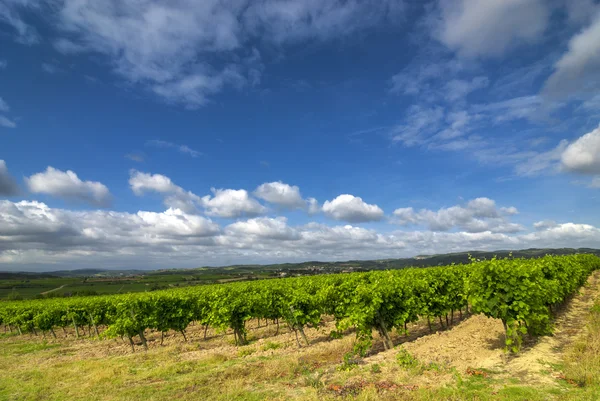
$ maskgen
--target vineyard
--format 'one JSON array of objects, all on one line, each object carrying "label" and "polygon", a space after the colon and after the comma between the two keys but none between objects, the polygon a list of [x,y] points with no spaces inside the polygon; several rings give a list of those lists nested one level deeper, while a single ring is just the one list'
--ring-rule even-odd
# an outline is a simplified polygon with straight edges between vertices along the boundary
[{"label": "vineyard", "polygon": [[551,334],[552,311],[578,290],[595,270],[600,269],[600,258],[591,255],[547,256],[535,259],[495,259],[467,264],[430,268],[330,275],[202,286],[135,294],[24,301],[0,302],[0,322],[7,332],[57,337],[66,335],[68,327],[78,338],[85,330],[101,339],[120,337],[128,340],[133,351],[137,342],[148,348],[146,336],[149,331],[164,333],[175,331],[187,341],[186,331],[191,324],[204,326],[204,334],[209,328],[218,332],[231,332],[239,346],[247,343],[247,323],[251,320],[284,326],[294,332],[298,347],[310,346],[310,342],[304,332],[307,327],[319,327],[325,318],[333,319],[335,328],[328,334],[334,339],[350,329],[355,331],[354,354],[365,355],[373,345],[373,331],[378,332],[385,349],[393,348],[390,332],[406,333],[408,324],[424,319],[431,329],[432,322],[439,322],[440,327],[449,326],[464,313],[482,314],[502,321],[505,333],[505,345],[508,350],[518,353],[525,335],[537,336]]}]

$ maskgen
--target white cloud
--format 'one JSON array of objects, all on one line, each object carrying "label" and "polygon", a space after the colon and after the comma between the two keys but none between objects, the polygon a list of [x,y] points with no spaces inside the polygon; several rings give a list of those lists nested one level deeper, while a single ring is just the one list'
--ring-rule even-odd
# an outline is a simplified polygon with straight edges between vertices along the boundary
[{"label": "white cloud", "polygon": [[10,108],[8,104],[5,100],[0,97],[0,112],[7,112],[11,109]]},{"label": "white cloud", "polygon": [[298,186],[291,186],[280,181],[276,182],[264,183],[254,190],[254,195],[258,198],[285,208],[291,209],[295,209],[299,208],[302,209],[307,207],[307,202],[302,197]]},{"label": "white cloud", "polygon": [[376,205],[368,204],[362,200],[362,198],[347,194],[343,194],[330,201],[325,201],[322,207],[323,212],[329,217],[338,220],[356,223],[374,221],[378,221],[382,219],[384,214],[383,210]]},{"label": "white cloud", "polygon": [[547,96],[553,98],[559,97],[595,95],[600,88],[600,14],[599,12],[593,22],[570,40],[568,51],[557,61],[553,74],[549,77],[544,86],[542,93]]},{"label": "white cloud", "polygon": [[150,146],[160,148],[170,148],[175,149],[181,153],[186,154],[194,158],[201,156],[203,153],[193,149],[186,145],[179,145],[171,142],[160,140],[151,140],[146,142],[146,146]]},{"label": "white cloud", "polygon": [[209,195],[202,197],[202,204],[206,209],[206,214],[210,216],[215,216],[227,218],[235,218],[245,216],[250,217],[260,215],[266,213],[267,209],[254,199],[250,197],[247,191],[242,189],[238,190],[228,189],[218,189],[212,188],[213,196]]},{"label": "white cloud", "polygon": [[587,174],[600,174],[600,125],[599,127],[577,139],[566,147],[560,158],[564,168],[569,171]]},{"label": "white cloud", "polygon": [[13,121],[4,116],[0,115],[0,126],[8,128],[14,128],[16,127],[16,123]]},{"label": "white cloud", "polygon": [[287,219],[284,217],[271,218],[263,217],[258,218],[253,218],[246,221],[239,221],[229,225],[225,229],[226,232],[233,237],[244,237],[251,236],[260,239],[270,239],[287,241],[290,240],[296,240],[300,238],[298,231],[292,228],[287,225]]},{"label": "white cloud", "polygon": [[499,56],[505,53],[510,47],[523,43],[532,43],[539,39],[546,29],[551,12],[550,5],[542,0],[441,0],[439,10],[439,25],[436,29],[435,34],[440,41],[463,56],[469,57],[488,56]]},{"label": "white cloud", "polygon": [[103,183],[92,181],[83,181],[72,171],[68,170],[65,172],[49,166],[45,172],[35,174],[26,179],[27,186],[32,193],[37,193],[46,194],[64,199],[85,202],[95,206],[106,207],[110,205],[112,197],[107,187]]},{"label": "white cloud", "polygon": [[13,177],[10,174],[6,165],[5,161],[0,159],[0,196],[11,196],[15,195],[19,193],[19,189],[17,184]]},{"label": "white cloud", "polygon": [[578,240],[585,238],[584,242],[580,243],[577,247],[585,247],[589,246],[589,240],[600,240],[600,230],[596,227],[586,224],[564,223],[551,226],[533,233],[525,234],[519,239],[526,243],[540,243],[549,244],[545,246],[558,247],[565,247],[561,244],[574,244]]},{"label": "white cloud", "polygon": [[169,207],[183,210],[187,213],[193,213],[197,211],[197,205],[202,204],[202,199],[198,196],[189,191],[187,191],[173,183],[169,177],[159,174],[152,174],[140,172],[136,170],[130,170],[130,176],[129,183],[132,190],[137,196],[141,196],[147,192],[156,192],[164,195],[164,204]]},{"label": "white cloud", "polygon": [[431,231],[447,231],[456,228],[472,233],[488,232],[499,233],[511,233],[522,231],[523,227],[518,224],[507,221],[505,215],[513,215],[519,213],[515,207],[502,208],[498,209],[494,200],[487,198],[477,198],[469,201],[465,206],[454,206],[447,208],[443,208],[436,211],[422,209],[417,212],[412,207],[396,209],[393,213],[396,223],[403,225],[426,225]]},{"label": "white cloud", "polygon": [[308,209],[308,213],[312,215],[313,214],[321,213],[322,209],[317,200],[317,199],[311,197],[307,199]]},{"label": "white cloud", "polygon": [[8,63],[6,60],[2,59],[0,59],[0,69],[5,69],[7,67]]}]

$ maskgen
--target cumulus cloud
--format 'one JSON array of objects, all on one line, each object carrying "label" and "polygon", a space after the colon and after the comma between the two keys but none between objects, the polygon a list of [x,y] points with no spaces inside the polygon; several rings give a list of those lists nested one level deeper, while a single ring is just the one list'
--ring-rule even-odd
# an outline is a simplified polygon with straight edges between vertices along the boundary
[{"label": "cumulus cloud", "polygon": [[551,98],[572,96],[583,96],[596,94],[600,88],[600,13],[596,13],[596,17],[593,22],[570,40],[567,52],[556,62],[554,71],[545,83],[542,93]]},{"label": "cumulus cloud", "polygon": [[382,219],[384,215],[383,211],[379,206],[372,204],[368,204],[362,200],[362,198],[347,194],[343,194],[330,201],[325,201],[322,207],[322,209],[326,216],[334,219],[353,223],[357,223],[374,221],[378,221]]},{"label": "cumulus cloud", "polygon": [[511,47],[523,43],[532,43],[539,39],[546,29],[551,13],[550,5],[542,0],[490,0],[486,1],[472,0],[441,0],[439,8],[439,24],[436,28],[435,34],[442,43],[466,57],[490,56],[501,56]]},{"label": "cumulus cloud", "polygon": [[68,200],[88,203],[95,206],[106,207],[110,205],[112,197],[107,187],[103,183],[92,181],[82,181],[75,172],[68,170],[65,172],[49,166],[44,172],[34,174],[26,179],[27,186],[32,193],[49,195]]},{"label": "cumulus cloud", "polygon": [[197,211],[197,205],[202,204],[202,199],[198,196],[189,191],[186,191],[179,186],[173,183],[169,177],[159,174],[152,174],[140,172],[136,170],[130,170],[130,176],[129,183],[132,190],[137,196],[141,196],[148,192],[155,192],[164,195],[164,204],[169,207],[180,209],[188,213],[193,213]]},{"label": "cumulus cloud", "polygon": [[0,196],[11,196],[15,195],[19,193],[19,189],[17,184],[13,177],[10,175],[5,161],[0,159]]},{"label": "cumulus cloud", "polygon": [[599,127],[577,139],[572,143],[568,145],[561,156],[562,165],[566,170],[579,173],[588,174],[600,174],[600,125]]},{"label": "cumulus cloud", "polygon": [[273,182],[261,184],[254,192],[254,195],[258,198],[285,208],[292,209],[301,209],[307,207],[307,202],[302,197],[298,186],[291,186],[280,181],[278,182]]},{"label": "cumulus cloud", "polygon": [[287,219],[284,217],[271,218],[263,217],[258,218],[253,218],[246,221],[239,221],[229,225],[225,229],[226,232],[233,237],[241,237],[252,236],[260,239],[291,240],[296,240],[300,238],[298,230],[292,228],[287,225]]},{"label": "cumulus cloud", "polygon": [[[600,241],[600,230],[592,225],[570,223],[538,225],[536,231],[520,234],[487,231],[473,232],[398,231],[385,233],[351,225],[331,226],[314,222],[298,226],[290,226],[284,217],[273,218],[259,217],[233,223],[222,229],[208,218],[171,208],[161,213],[141,211],[129,213],[101,210],[79,211],[51,208],[43,203],[24,201],[18,202],[0,201],[0,263],[8,270],[96,267],[110,268],[193,267],[200,265],[220,265],[232,263],[270,263],[286,261],[369,259],[402,257],[426,254],[475,250],[514,249],[533,247],[595,247]],[[474,203],[478,215],[495,215],[489,201],[480,200]]]},{"label": "cumulus cloud", "polygon": [[468,202],[463,206],[454,206],[447,208],[443,208],[436,211],[425,209],[415,211],[412,207],[396,209],[393,213],[395,223],[403,225],[426,225],[430,231],[447,231],[457,228],[465,231],[469,233],[491,232],[496,233],[513,233],[521,231],[524,229],[521,225],[509,222],[506,218],[506,216],[517,214],[518,210],[514,207],[502,208],[498,208],[494,200],[487,198],[476,198]]},{"label": "cumulus cloud", "polygon": [[227,218],[235,218],[243,216],[251,217],[266,213],[267,209],[254,199],[250,197],[247,191],[242,189],[238,190],[230,189],[218,189],[212,188],[213,196],[209,195],[202,197],[202,204],[206,209],[206,214],[210,216],[215,216]]}]

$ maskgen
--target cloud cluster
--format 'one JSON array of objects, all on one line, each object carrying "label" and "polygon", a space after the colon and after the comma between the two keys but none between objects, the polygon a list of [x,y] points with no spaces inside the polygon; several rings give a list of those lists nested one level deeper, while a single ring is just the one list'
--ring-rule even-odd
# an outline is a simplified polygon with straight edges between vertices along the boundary
[{"label": "cloud cluster", "polygon": [[[511,234],[489,230],[473,232],[427,231],[395,231],[384,233],[351,225],[329,226],[315,222],[291,227],[284,217],[258,217],[234,222],[222,227],[205,217],[171,208],[160,213],[143,211],[129,213],[100,210],[78,211],[52,208],[43,203],[32,201],[11,202],[0,200],[0,261],[6,269],[51,269],[79,267],[190,267],[202,265],[221,265],[231,263],[261,263],[302,260],[329,260],[385,258],[476,249],[507,249],[556,246],[595,246],[600,240],[600,229],[589,225],[569,223],[536,223],[536,230],[522,234]],[[491,200],[478,199],[468,203],[469,214],[479,216],[492,216],[515,213],[517,210],[496,208]],[[465,219],[458,217],[456,224],[468,224]]]},{"label": "cloud cluster", "polygon": [[189,213],[193,213],[197,211],[197,206],[202,203],[202,199],[198,196],[189,191],[185,191],[184,189],[173,183],[169,177],[159,174],[152,174],[140,172],[136,170],[131,170],[129,182],[131,188],[135,195],[141,196],[148,192],[154,192],[164,195],[163,201],[166,206],[183,210]]},{"label": "cloud cluster", "polygon": [[249,196],[248,191],[241,189],[237,190],[231,189],[218,189],[212,188],[213,196],[209,195],[202,197],[202,204],[206,209],[206,214],[210,216],[214,216],[226,218],[236,218],[244,216],[248,217],[257,216],[266,213],[267,209],[257,201]]},{"label": "cloud cluster", "polygon": [[73,171],[69,170],[65,172],[49,166],[46,171],[34,174],[25,180],[30,192],[37,194],[46,194],[67,200],[87,203],[101,207],[106,207],[110,206],[112,197],[107,187],[103,183],[92,181],[82,181]]},{"label": "cloud cluster", "polygon": [[325,201],[322,207],[324,214],[332,219],[356,223],[375,221],[379,221],[383,218],[384,214],[383,210],[378,206],[373,204],[369,204],[363,201],[362,198],[347,194],[342,194],[330,201]]},{"label": "cloud cluster", "polygon": [[425,209],[415,211],[412,207],[396,209],[393,213],[395,223],[402,225],[425,225],[430,231],[448,231],[454,229],[459,229],[471,233],[491,232],[494,233],[513,233],[525,230],[521,225],[509,222],[506,217],[519,213],[515,207],[506,207],[498,208],[494,200],[487,198],[476,198],[468,202],[463,206],[454,206],[447,208],[443,208],[436,211]]}]

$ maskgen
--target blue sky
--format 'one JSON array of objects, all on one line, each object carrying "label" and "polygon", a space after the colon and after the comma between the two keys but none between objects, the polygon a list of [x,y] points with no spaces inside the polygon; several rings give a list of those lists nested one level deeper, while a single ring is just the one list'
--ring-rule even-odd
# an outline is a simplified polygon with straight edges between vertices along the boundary
[{"label": "blue sky", "polygon": [[0,270],[46,270],[87,267],[154,268],[312,260],[372,259],[479,249],[513,249],[531,247],[600,246],[600,127],[600,6],[593,0],[387,1],[245,0],[215,1],[2,0],[0,10]]}]

